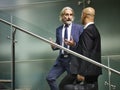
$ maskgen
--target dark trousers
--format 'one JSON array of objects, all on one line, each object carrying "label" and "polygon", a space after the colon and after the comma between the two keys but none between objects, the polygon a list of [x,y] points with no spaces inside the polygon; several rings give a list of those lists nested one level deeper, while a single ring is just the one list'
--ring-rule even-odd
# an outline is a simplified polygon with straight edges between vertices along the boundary
[{"label": "dark trousers", "polygon": [[[71,84],[73,84],[73,83],[76,79],[76,77],[78,76],[69,74],[65,76],[62,80],[59,85],[59,90],[64,90],[64,86]],[[69,89],[68,88],[68,90],[69,90]]]},{"label": "dark trousers", "polygon": [[84,81],[85,82],[80,82],[76,81],[76,75],[68,75],[64,77],[59,86],[59,90],[98,90],[98,82],[97,81],[93,82],[92,80],[92,82],[88,82]]},{"label": "dark trousers", "polygon": [[95,83],[90,83],[76,84],[71,84],[65,85],[63,90],[98,90],[98,86],[97,82],[93,82]]}]

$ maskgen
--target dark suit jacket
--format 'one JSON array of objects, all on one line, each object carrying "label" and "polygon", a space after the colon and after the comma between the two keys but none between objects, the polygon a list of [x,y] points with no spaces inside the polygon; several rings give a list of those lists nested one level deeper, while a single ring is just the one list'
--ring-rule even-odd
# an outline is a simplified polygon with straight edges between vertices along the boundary
[{"label": "dark suit jacket", "polygon": [[[74,41],[77,43],[78,43],[79,39],[79,37],[83,31],[83,26],[80,26],[82,25],[72,23],[72,25],[71,36],[72,36]],[[62,33],[63,25],[59,27],[56,29],[56,43],[60,45],[62,45]],[[57,64],[60,59],[61,51],[60,49],[59,55],[56,61]],[[76,46],[72,47],[70,47],[70,51],[71,50],[76,52]],[[52,50],[59,50],[59,48],[55,48]],[[73,56],[72,54],[71,57]]]},{"label": "dark suit jacket", "polygon": [[[100,63],[101,63],[101,40],[100,35],[95,25],[93,24],[89,25],[86,29],[85,28],[79,39],[78,48],[77,47],[78,53],[82,54],[82,55],[92,59]],[[87,61],[83,60],[79,58],[78,61],[79,59],[79,66],[80,64],[79,70],[79,74],[83,75],[84,76],[97,76],[101,74],[102,72],[101,68],[96,65],[93,64]]]}]

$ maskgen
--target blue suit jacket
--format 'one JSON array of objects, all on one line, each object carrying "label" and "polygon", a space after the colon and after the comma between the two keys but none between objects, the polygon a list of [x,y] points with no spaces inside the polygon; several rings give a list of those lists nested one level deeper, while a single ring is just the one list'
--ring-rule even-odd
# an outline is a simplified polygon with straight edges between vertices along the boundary
[{"label": "blue suit jacket", "polygon": [[[80,26],[82,25],[72,23],[71,36],[72,36],[74,41],[77,43],[78,43],[79,39],[79,37],[83,31],[83,26]],[[56,43],[60,45],[62,45],[62,33],[63,25],[62,25],[56,29]],[[76,46],[72,47],[70,47],[70,50],[72,50],[76,52]],[[60,48],[55,48],[52,50],[58,50]],[[61,54],[61,49],[60,52],[59,54]]]},{"label": "blue suit jacket", "polygon": [[[73,38],[73,39],[76,43],[77,44],[79,40],[79,37],[83,31],[83,26],[78,24],[72,23],[71,34],[71,35]],[[56,29],[56,43],[60,45],[62,45],[62,33],[63,25],[62,25]],[[76,52],[76,46],[72,47],[70,47],[70,51],[71,50]],[[60,58],[59,56],[61,55],[61,51],[60,49],[59,55],[56,61],[56,64]],[[55,48],[52,50],[59,50],[59,48]]]}]

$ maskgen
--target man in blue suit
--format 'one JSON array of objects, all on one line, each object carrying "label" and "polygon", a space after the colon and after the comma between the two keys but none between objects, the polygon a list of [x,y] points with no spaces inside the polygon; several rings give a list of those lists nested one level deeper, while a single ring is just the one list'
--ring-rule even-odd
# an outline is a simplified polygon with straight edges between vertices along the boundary
[{"label": "man in blue suit", "polygon": [[[76,52],[76,46],[79,40],[79,36],[80,36],[83,30],[83,27],[80,25],[73,23],[74,19],[74,12],[72,8],[68,7],[64,7],[61,11],[60,16],[60,21],[63,22],[63,25],[59,26],[56,30],[56,43],[71,50]],[[58,58],[57,58],[55,63],[49,72],[46,78],[47,81],[49,85],[51,90],[58,90],[58,87],[56,81],[57,78],[66,71],[67,71],[68,74],[71,73],[70,69],[71,57],[75,57],[72,55],[71,55],[63,50],[60,49],[59,55]],[[57,46],[51,45],[52,49],[55,50],[59,50],[59,48],[55,47]],[[65,34],[67,33],[67,38]]]}]

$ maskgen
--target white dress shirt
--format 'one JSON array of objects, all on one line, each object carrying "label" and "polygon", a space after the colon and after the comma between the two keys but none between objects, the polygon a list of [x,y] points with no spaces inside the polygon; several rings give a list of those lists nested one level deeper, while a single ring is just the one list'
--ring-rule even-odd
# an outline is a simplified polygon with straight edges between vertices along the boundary
[{"label": "white dress shirt", "polygon": [[[67,27],[68,39],[69,41],[71,38],[71,33],[72,23]],[[63,25],[62,34],[62,46],[64,46],[64,38],[65,28],[65,24]],[[67,48],[69,49],[70,46],[68,44]],[[64,53],[64,50],[62,50],[62,53]]]},{"label": "white dress shirt", "polygon": [[94,24],[94,22],[91,22],[87,23],[84,27],[85,30],[90,24]]}]

